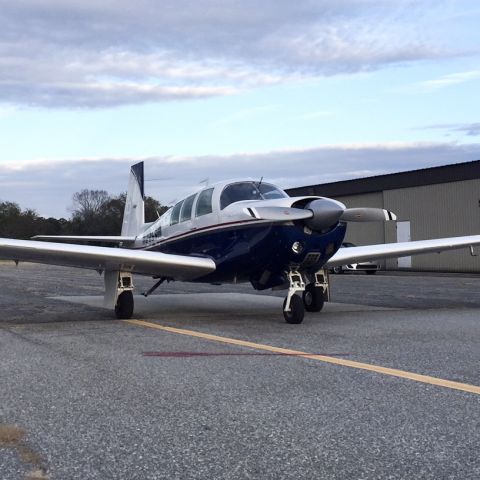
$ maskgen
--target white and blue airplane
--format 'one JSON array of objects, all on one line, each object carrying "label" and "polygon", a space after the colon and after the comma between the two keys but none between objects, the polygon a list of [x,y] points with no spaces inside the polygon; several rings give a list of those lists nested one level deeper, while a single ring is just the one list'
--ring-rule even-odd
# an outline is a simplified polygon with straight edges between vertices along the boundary
[{"label": "white and blue airplane", "polygon": [[[91,269],[104,273],[105,287],[104,305],[113,308],[118,319],[130,319],[134,313],[133,274],[148,275],[158,280],[144,296],[151,293],[166,280],[214,283],[231,283],[250,282],[256,290],[284,288],[288,290],[283,307],[284,318],[289,323],[299,324],[304,320],[304,310],[318,312],[329,297],[328,268],[368,260],[391,258],[470,247],[480,244],[480,235],[353,247],[340,249],[344,239],[348,222],[394,221],[396,217],[391,211],[373,208],[347,208],[340,202],[329,198],[314,196],[289,197],[284,191],[266,182],[249,180],[222,182],[204,188],[177,203],[153,223],[144,223],[144,165],[142,161],[131,167],[121,236],[38,236],[31,240],[0,239],[0,258]],[[117,248],[79,244],[69,242],[104,242],[114,244]]]}]

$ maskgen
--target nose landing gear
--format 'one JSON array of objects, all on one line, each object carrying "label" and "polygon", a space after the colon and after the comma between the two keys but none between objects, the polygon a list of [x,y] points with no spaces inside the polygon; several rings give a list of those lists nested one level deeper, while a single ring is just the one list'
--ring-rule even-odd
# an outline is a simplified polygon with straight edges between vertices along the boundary
[{"label": "nose landing gear", "polygon": [[[293,271],[287,272],[287,277],[289,281],[289,288],[287,296],[283,304],[283,313],[286,322],[290,324],[299,324],[303,321],[305,310],[312,312],[319,312],[323,307],[324,303],[329,297],[329,286],[328,275],[326,271],[322,269],[314,274],[314,281],[310,282],[308,276],[297,271]],[[297,293],[302,291],[302,299]]]},{"label": "nose landing gear", "polygon": [[305,283],[301,273],[297,271],[289,271],[287,275],[289,282],[289,288],[287,296],[283,304],[283,313],[286,322],[292,324],[298,324],[302,322],[304,317],[304,307],[302,299],[296,293],[305,291]]}]

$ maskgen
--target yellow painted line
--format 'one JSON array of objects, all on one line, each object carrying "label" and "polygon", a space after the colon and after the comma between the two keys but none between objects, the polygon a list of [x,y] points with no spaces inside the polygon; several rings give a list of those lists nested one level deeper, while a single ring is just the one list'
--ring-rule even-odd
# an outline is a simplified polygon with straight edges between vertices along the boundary
[{"label": "yellow painted line", "polygon": [[480,395],[480,386],[471,385],[401,370],[384,367],[340,358],[323,355],[310,354],[306,352],[288,349],[215,335],[189,330],[165,326],[140,320],[124,320],[124,322],[134,325],[161,330],[167,332],[199,338],[217,342],[288,355],[294,355],[309,359],[357,369],[365,370],[386,375],[402,378],[419,382],[472,393]]}]

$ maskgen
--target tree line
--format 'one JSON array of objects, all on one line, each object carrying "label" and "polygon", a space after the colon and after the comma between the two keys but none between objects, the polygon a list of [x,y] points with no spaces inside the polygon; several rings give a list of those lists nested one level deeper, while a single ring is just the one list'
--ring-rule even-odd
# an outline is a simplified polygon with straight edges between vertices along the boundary
[{"label": "tree line", "polygon": [[[0,201],[0,237],[23,239],[28,239],[35,235],[120,235],[126,198],[126,192],[114,197],[104,190],[92,190],[84,189],[74,194],[72,198],[71,214],[70,218],[45,218],[37,214],[36,210],[28,208],[23,210],[17,203],[6,201]],[[145,222],[153,222],[168,209],[152,197],[146,196],[145,201]]]}]

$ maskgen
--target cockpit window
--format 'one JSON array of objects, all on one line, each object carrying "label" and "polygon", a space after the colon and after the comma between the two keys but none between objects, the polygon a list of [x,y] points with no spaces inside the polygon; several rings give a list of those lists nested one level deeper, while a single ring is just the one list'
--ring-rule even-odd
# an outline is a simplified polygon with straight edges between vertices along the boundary
[{"label": "cockpit window", "polygon": [[171,225],[177,224],[179,222],[180,212],[183,203],[183,199],[182,201],[178,203],[173,207],[171,217]]},{"label": "cockpit window", "polygon": [[246,200],[261,200],[262,198],[260,192],[253,182],[243,182],[229,185],[224,189],[221,195],[220,200],[220,206],[222,210],[229,205],[236,202]]},{"label": "cockpit window", "polygon": [[197,202],[196,207],[196,211],[195,216],[199,217],[200,216],[212,213],[212,203],[213,187],[208,189],[204,190],[199,193]]},{"label": "cockpit window", "polygon": [[272,185],[252,182],[239,182],[226,186],[221,195],[220,200],[220,208],[223,209],[235,202],[247,200],[258,200],[278,198],[283,198],[286,196],[283,192]]},{"label": "cockpit window", "polygon": [[195,195],[190,195],[192,196],[188,197],[184,200],[180,215],[180,222],[181,222],[192,219],[191,218],[193,202],[195,198]]},{"label": "cockpit window", "polygon": [[262,195],[263,199],[272,199],[285,198],[287,195],[276,187],[272,185],[264,183],[260,183],[262,184],[257,185]]}]

